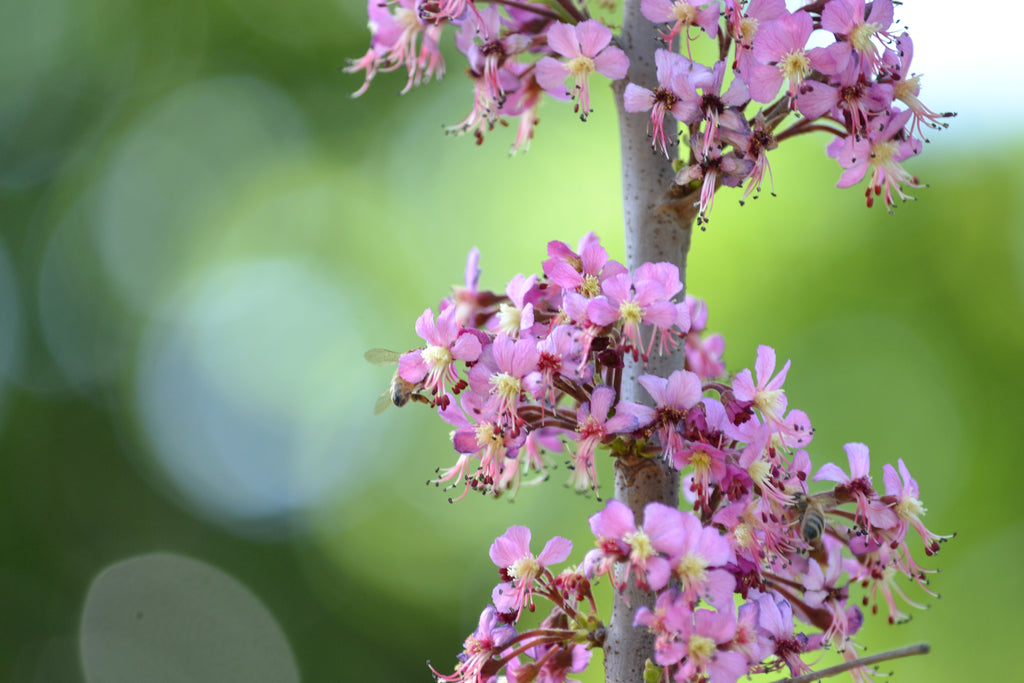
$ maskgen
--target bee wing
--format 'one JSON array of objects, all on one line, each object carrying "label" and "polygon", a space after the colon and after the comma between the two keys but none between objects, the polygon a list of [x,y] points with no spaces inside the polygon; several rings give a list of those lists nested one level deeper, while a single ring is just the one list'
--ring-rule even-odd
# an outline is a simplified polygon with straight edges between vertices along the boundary
[{"label": "bee wing", "polygon": [[364,352],[364,358],[369,362],[378,365],[397,363],[401,355],[400,353],[390,350],[382,348],[374,348]]},{"label": "bee wing", "polygon": [[374,406],[374,414],[380,414],[392,404],[392,400],[390,395],[390,391],[385,391],[377,399]]}]

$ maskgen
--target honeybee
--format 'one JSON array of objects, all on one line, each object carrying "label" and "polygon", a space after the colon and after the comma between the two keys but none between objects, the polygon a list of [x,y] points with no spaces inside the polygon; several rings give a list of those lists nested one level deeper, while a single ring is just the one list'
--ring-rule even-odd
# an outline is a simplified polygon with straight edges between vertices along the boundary
[{"label": "honeybee", "polygon": [[[374,413],[379,414],[392,404],[398,407],[404,407],[410,400],[430,404],[430,399],[417,392],[423,387],[421,382],[410,382],[402,378],[396,368],[388,388],[379,396],[374,407]],[[364,356],[366,360],[376,365],[397,363],[402,354],[384,348],[374,348],[365,352]]]},{"label": "honeybee", "polygon": [[819,548],[821,544],[821,539],[825,530],[825,505],[834,499],[830,493],[810,495],[796,494],[793,507],[799,515],[795,523],[799,526],[800,534],[804,541],[814,548]]}]

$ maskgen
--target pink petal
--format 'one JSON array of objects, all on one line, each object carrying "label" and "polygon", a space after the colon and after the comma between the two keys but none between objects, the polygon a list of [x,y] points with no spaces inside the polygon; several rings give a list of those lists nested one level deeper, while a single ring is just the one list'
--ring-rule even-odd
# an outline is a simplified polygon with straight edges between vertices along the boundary
[{"label": "pink petal", "polygon": [[675,305],[666,301],[657,301],[646,306],[642,319],[645,323],[653,325],[659,328],[666,329],[672,327],[676,320],[677,316],[677,311]]},{"label": "pink petal", "polygon": [[576,35],[579,41],[580,51],[582,54],[593,58],[610,43],[612,36],[611,30],[598,21],[591,19],[580,23],[576,27]]},{"label": "pink petal", "polygon": [[832,463],[825,463],[819,470],[817,474],[813,477],[812,481],[831,481],[839,483],[848,483],[850,480],[846,473],[838,466]]},{"label": "pink petal", "polygon": [[847,454],[850,468],[850,478],[854,480],[869,476],[870,470],[870,459],[868,447],[862,443],[849,443],[843,446]]},{"label": "pink petal", "polygon": [[757,390],[754,384],[750,369],[744,369],[738,373],[732,384],[733,391],[737,399],[741,401],[753,401]]},{"label": "pink petal", "polygon": [[578,287],[582,284],[582,277],[579,272],[565,261],[558,261],[548,266],[547,264],[544,269],[545,274],[554,282],[561,287],[572,290]]},{"label": "pink petal", "polygon": [[765,345],[759,345],[757,353],[757,357],[755,365],[755,371],[759,386],[766,384],[773,373],[776,365],[776,354],[772,347]]},{"label": "pink petal", "polygon": [[415,329],[418,335],[430,344],[437,345],[446,345],[444,342],[440,341],[434,321],[432,310],[428,307],[417,320],[415,324]]},{"label": "pink petal", "polygon": [[398,371],[401,378],[409,382],[417,383],[423,380],[426,376],[429,370],[422,358],[421,350],[414,350],[402,355],[399,360],[399,364]]},{"label": "pink petal", "polygon": [[623,97],[624,107],[626,112],[635,113],[649,110],[653,107],[654,101],[654,96],[653,92],[629,82],[626,86]]},{"label": "pink petal", "polygon": [[667,559],[660,557],[653,557],[647,560],[646,569],[646,581],[649,587],[654,591],[658,591],[667,586],[671,575],[671,566]]},{"label": "pink petal", "polygon": [[480,342],[475,335],[467,333],[458,336],[451,348],[451,353],[453,358],[461,361],[474,362],[479,359],[482,349]]},{"label": "pink petal", "polygon": [[593,322],[599,325],[610,325],[619,319],[619,308],[612,305],[606,297],[600,296],[588,301],[586,305],[586,314]]},{"label": "pink petal", "polygon": [[643,529],[651,541],[656,550],[670,556],[675,556],[681,553],[683,542],[683,530],[679,525],[680,511],[673,507],[656,502],[652,502],[645,507]]},{"label": "pink petal", "polygon": [[701,380],[696,374],[685,370],[672,372],[668,379],[666,395],[668,405],[688,409],[700,402],[703,392]]},{"label": "pink petal", "polygon": [[549,566],[563,561],[570,555],[572,548],[572,543],[566,538],[555,536],[546,543],[544,548],[537,559],[541,566]]},{"label": "pink petal", "polygon": [[641,12],[645,18],[654,23],[662,23],[674,21],[673,11],[674,7],[672,0],[641,0]]},{"label": "pink petal", "polygon": [[535,69],[535,77],[538,84],[547,92],[556,97],[567,99],[570,95],[563,82],[571,75],[568,66],[552,57],[545,57],[537,62]]},{"label": "pink petal", "polygon": [[894,496],[898,498],[903,498],[903,486],[895,469],[889,464],[883,465],[883,481],[887,495]]},{"label": "pink petal", "polygon": [[634,514],[627,505],[616,499],[610,499],[606,505],[605,509],[593,515],[589,519],[590,528],[597,538],[608,538],[620,540],[628,533],[636,531]]},{"label": "pink petal", "polygon": [[812,81],[803,83],[796,99],[796,107],[803,115],[809,119],[817,118],[827,113],[838,103],[839,93],[838,89],[823,83]]},{"label": "pink petal", "polygon": [[594,58],[595,71],[613,80],[624,78],[627,74],[630,62],[625,53],[619,48],[612,46],[605,49]]},{"label": "pink petal", "polygon": [[549,47],[557,53],[571,59],[582,55],[577,37],[577,32],[572,25],[565,23],[557,22],[549,28],[546,35]]},{"label": "pink petal", "polygon": [[508,528],[504,535],[496,539],[490,548],[489,555],[492,560],[498,567],[506,568],[512,565],[515,561],[528,555],[531,532],[529,528],[524,526],[513,526]]},{"label": "pink petal", "polygon": [[919,488],[917,482],[910,474],[902,458],[899,458],[898,463],[901,476],[905,484],[905,494],[915,499],[919,499]]},{"label": "pink petal", "polygon": [[615,390],[608,386],[600,386],[594,389],[591,398],[591,415],[603,423],[607,417],[611,407],[615,399]]}]

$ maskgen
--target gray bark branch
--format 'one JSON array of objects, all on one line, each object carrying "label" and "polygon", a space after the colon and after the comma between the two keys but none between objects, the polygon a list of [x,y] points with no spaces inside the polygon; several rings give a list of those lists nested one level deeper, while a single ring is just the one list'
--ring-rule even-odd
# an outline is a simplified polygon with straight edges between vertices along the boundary
[{"label": "gray bark branch", "polygon": [[[619,44],[631,61],[627,78],[613,84],[618,111],[621,149],[626,265],[631,271],[644,262],[671,262],[679,267],[680,276],[685,286],[686,258],[696,211],[693,196],[678,197],[671,161],[653,150],[648,130],[649,116],[643,113],[631,114],[624,111],[622,94],[628,81],[653,90],[656,86],[655,50],[663,46],[654,25],[640,14],[640,0],[626,0]],[[630,585],[622,594],[616,594],[604,649],[606,683],[641,683],[646,660],[653,657],[653,636],[646,628],[633,628],[634,611],[641,605],[653,607],[654,595]],[[624,457],[616,460],[614,495],[633,511],[638,524],[642,522],[644,506],[653,501],[678,507],[679,474],[663,459]],[[681,344],[677,353],[652,358],[645,369],[629,363],[622,380],[623,399],[650,403],[650,399],[636,380],[644,372],[667,376],[674,370],[683,368],[684,359]]]}]

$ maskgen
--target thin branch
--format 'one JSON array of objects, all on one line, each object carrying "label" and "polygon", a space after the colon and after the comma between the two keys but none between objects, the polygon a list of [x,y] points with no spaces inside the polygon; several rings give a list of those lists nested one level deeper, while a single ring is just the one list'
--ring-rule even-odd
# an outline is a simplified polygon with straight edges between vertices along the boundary
[{"label": "thin branch", "polygon": [[558,21],[565,17],[552,10],[545,7],[540,7],[522,2],[518,2],[515,0],[491,0],[495,4],[503,5],[520,9],[545,17]]},{"label": "thin branch", "polygon": [[864,657],[853,660],[818,671],[800,675],[792,678],[780,679],[773,683],[808,683],[836,675],[857,667],[866,666],[893,659],[922,654],[927,654],[930,650],[930,646],[926,643],[919,644]]}]

